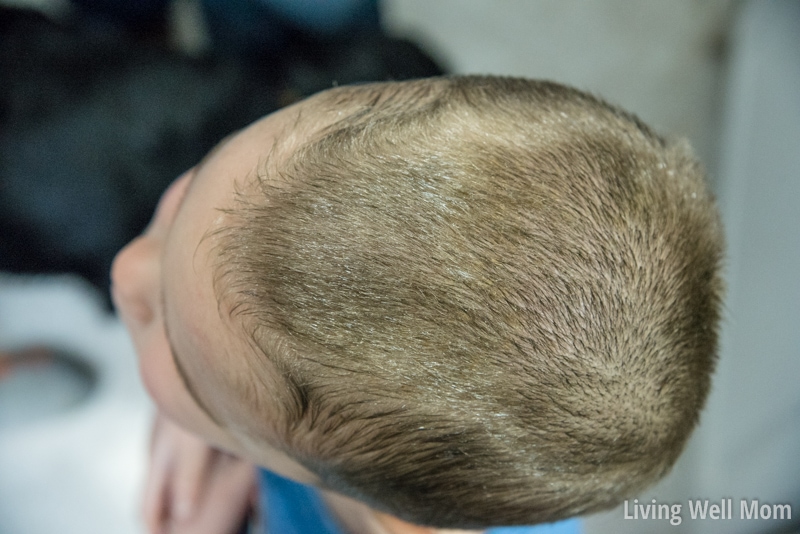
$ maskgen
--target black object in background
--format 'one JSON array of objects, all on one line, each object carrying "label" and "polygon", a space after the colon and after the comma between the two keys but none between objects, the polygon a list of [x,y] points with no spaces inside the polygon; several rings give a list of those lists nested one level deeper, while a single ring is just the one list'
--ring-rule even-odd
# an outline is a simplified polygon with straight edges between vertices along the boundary
[{"label": "black object in background", "polygon": [[410,79],[441,74],[443,70],[413,43],[371,31],[322,41],[297,33],[291,35],[280,53],[244,56],[213,54],[197,59],[169,49],[154,38],[79,22],[58,24],[33,11],[0,8],[0,270],[21,273],[76,273],[94,284],[108,297],[110,264],[116,252],[145,227],[164,188],[195,163],[222,137],[272,111],[337,83]]}]

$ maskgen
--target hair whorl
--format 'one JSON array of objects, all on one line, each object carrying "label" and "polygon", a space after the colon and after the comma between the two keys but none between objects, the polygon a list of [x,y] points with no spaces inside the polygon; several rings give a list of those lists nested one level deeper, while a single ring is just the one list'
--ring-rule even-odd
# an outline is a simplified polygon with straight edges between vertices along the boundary
[{"label": "hair whorl", "polygon": [[723,247],[717,215],[699,167],[685,144],[665,141],[632,116],[586,94],[552,83],[489,77],[458,77],[336,90],[321,96],[321,105],[346,105],[353,111],[298,150],[280,168],[280,188],[263,183],[264,197],[244,201],[220,250],[220,284],[267,357],[278,367],[290,390],[282,421],[287,449],[337,490],[417,524],[466,528],[542,522],[609,507],[665,474],[679,455],[702,409],[714,363],[721,290],[719,265]]}]

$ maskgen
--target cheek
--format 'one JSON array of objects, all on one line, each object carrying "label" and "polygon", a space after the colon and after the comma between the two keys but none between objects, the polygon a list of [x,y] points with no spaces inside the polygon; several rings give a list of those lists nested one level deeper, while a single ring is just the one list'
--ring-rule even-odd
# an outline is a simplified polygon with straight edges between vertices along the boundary
[{"label": "cheek", "polygon": [[206,416],[192,398],[177,371],[166,337],[160,339],[152,339],[150,344],[138,347],[140,375],[147,391],[157,407],[159,412],[184,429],[202,438],[214,447],[237,453],[238,447],[228,434]]},{"label": "cheek", "polygon": [[149,236],[140,236],[119,253],[115,259],[112,269],[112,296],[120,317],[128,330],[138,358],[140,374],[147,390],[158,405],[172,403],[168,397],[170,376],[175,373],[170,367],[170,350],[164,331],[162,314],[160,308],[160,298],[158,268],[159,251],[155,240]]},{"label": "cheek", "polygon": [[148,340],[135,340],[136,350],[139,361],[139,369],[142,380],[149,394],[161,411],[166,412],[172,419],[176,418],[180,403],[179,393],[181,385],[180,380],[174,365],[166,338],[163,334],[151,336]]}]

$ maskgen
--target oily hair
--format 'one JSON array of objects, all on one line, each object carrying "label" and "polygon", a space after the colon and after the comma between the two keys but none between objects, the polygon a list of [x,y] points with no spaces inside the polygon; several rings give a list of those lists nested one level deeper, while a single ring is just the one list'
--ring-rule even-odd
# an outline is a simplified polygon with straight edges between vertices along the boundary
[{"label": "oily hair", "polygon": [[496,77],[455,77],[334,89],[315,98],[317,108],[344,112],[276,164],[265,163],[254,186],[228,214],[230,224],[218,236],[215,279],[222,308],[240,323],[257,350],[252,376],[277,371],[282,386],[277,417],[264,417],[266,397],[256,378],[241,393],[253,419],[253,434],[270,427],[281,437],[280,446],[321,478],[322,484],[410,522],[437,527],[466,528],[545,522],[613,506],[663,476],[675,462],[698,419],[714,368],[722,284],[719,272],[723,245],[718,217],[701,169],[685,142],[664,140],[633,116],[580,91],[549,82]]}]

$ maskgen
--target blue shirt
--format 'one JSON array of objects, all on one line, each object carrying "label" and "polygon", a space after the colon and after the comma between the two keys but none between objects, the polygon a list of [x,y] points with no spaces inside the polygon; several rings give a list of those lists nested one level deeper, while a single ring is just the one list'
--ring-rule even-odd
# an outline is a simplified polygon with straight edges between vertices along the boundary
[{"label": "blue shirt", "polygon": [[[262,469],[260,473],[260,500],[266,523],[263,534],[345,534],[334,520],[315,488],[297,483]],[[485,534],[580,534],[580,522],[575,519],[530,527],[498,527],[487,530]]]}]

